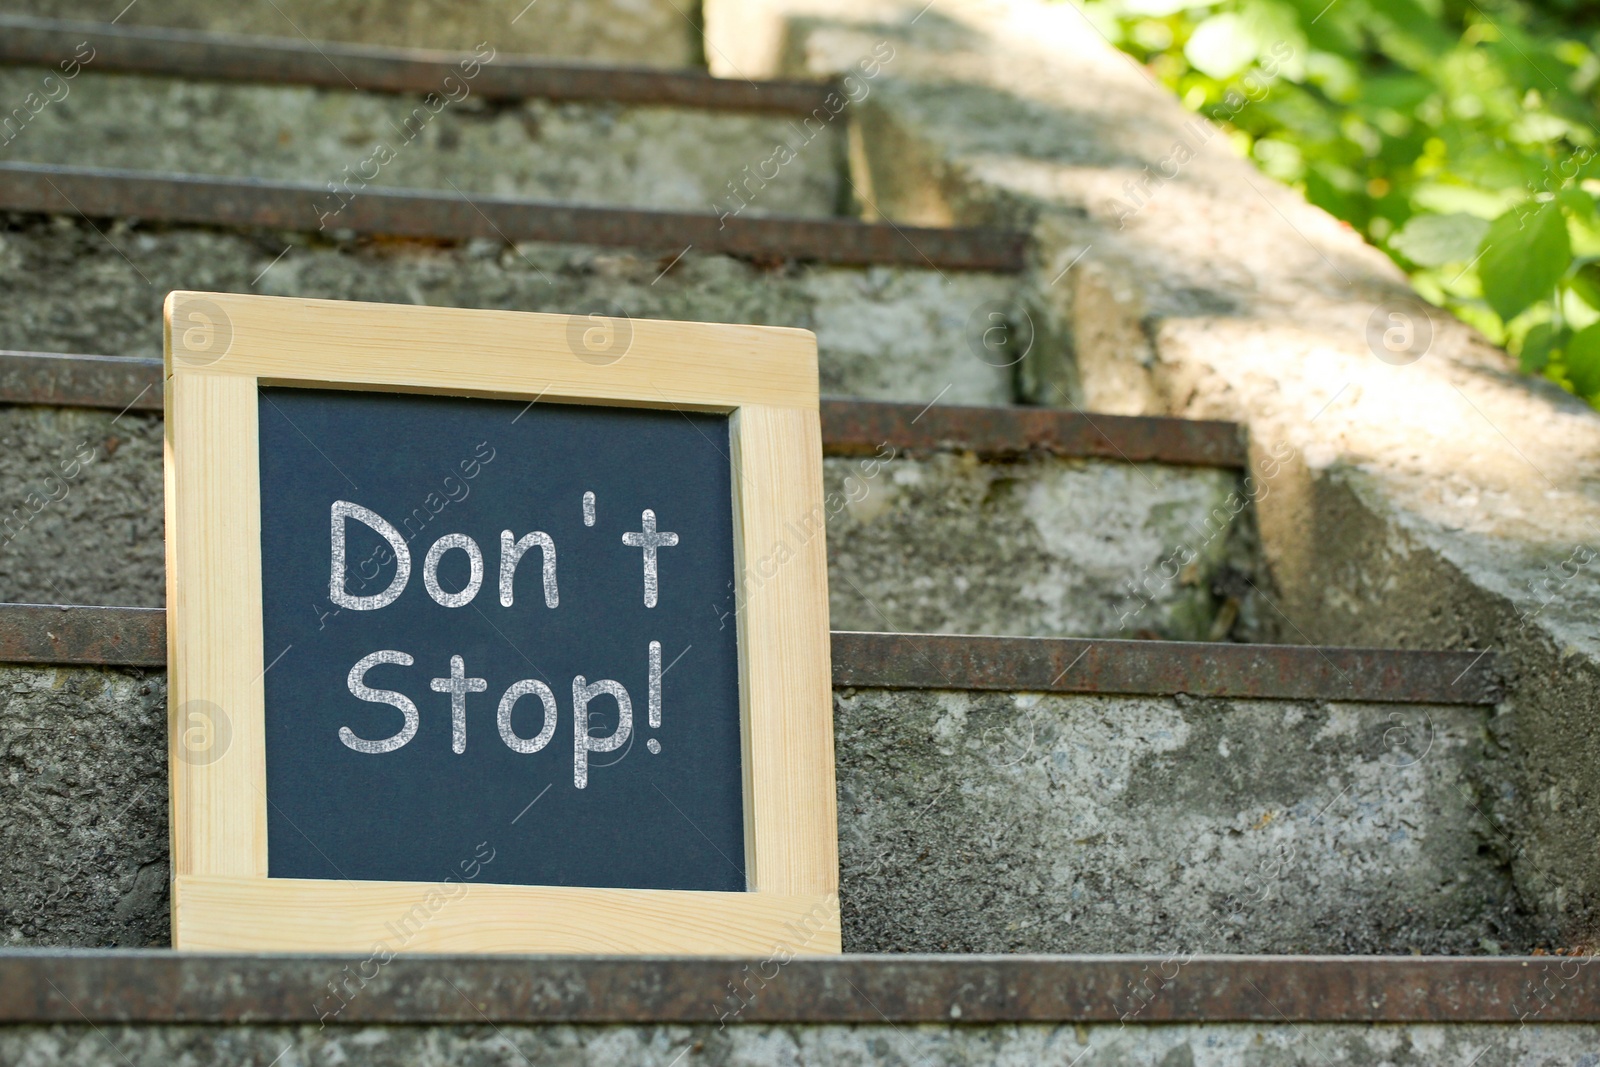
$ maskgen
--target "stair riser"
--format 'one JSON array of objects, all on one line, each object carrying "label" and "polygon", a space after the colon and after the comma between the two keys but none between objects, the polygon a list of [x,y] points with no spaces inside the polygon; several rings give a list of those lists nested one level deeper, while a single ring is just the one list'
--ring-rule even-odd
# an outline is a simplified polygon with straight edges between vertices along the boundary
[{"label": "stair riser", "polygon": [[142,945],[170,943],[168,876],[169,860],[165,676],[132,670],[57,670],[46,668],[0,668],[0,857],[0,939],[9,944]]},{"label": "stair riser", "polygon": [[[50,101],[20,129],[14,124],[0,135],[5,160],[315,183],[326,195],[307,204],[307,222],[338,229],[340,203],[367,188],[409,188],[717,213],[831,215],[840,202],[841,131],[824,128],[808,137],[799,118],[601,104],[486,103],[464,73],[434,97],[224,84],[159,77],[97,73],[91,66],[70,81],[46,68],[0,68],[0,99],[23,101],[31,92]],[[794,150],[781,168],[771,162],[779,144]]]},{"label": "stair riser", "polygon": [[[1031,952],[1478,952],[1488,937],[1517,949],[1525,938],[1481,811],[1499,779],[1483,753],[1484,710],[1461,708],[862,689],[838,691],[835,710],[840,809],[841,897],[846,951]],[[0,669],[0,735],[7,742],[0,777],[0,903],[6,939],[19,944],[88,945],[161,943],[167,936],[164,720],[161,673],[14,667]]]},{"label": "stair riser", "polygon": [[525,244],[517,248],[485,241],[443,248],[429,242],[388,240],[335,245],[296,234],[242,234],[195,228],[99,223],[103,236],[81,219],[14,216],[0,235],[0,291],[7,292],[10,311],[0,322],[0,348],[160,357],[160,301],[175,288],[511,310],[586,313],[618,308],[635,317],[795,326],[818,333],[823,392],[926,403],[1005,403],[1011,399],[1011,370],[986,364],[967,342],[974,311],[1011,293],[1015,280],[998,275],[895,268],[788,267],[767,271],[727,257],[670,249],[641,253],[584,247]]},{"label": "stair riser", "polygon": [[[1235,473],[1211,469],[1056,459],[988,463],[945,453],[924,458],[827,458],[824,471],[833,629],[1079,636],[1143,632],[1176,639],[1205,639],[1216,625],[1221,599],[1211,592],[1226,566],[1233,575],[1250,573],[1247,513],[1232,510],[1228,495],[1240,493]],[[147,414],[46,407],[0,407],[0,512],[0,598],[4,601],[159,606],[165,602],[160,417]],[[1180,545],[1196,545],[1194,565],[1177,581],[1160,564]],[[1254,609],[1229,630],[1250,633]]]},{"label": "stair riser", "polygon": [[845,944],[874,951],[1306,953],[1482,952],[1481,940],[1525,937],[1485,811],[1504,771],[1486,758],[1485,709],[1320,702],[871,690],[835,696]]},{"label": "stair riser", "polygon": [[1065,636],[1155,636],[1183,641],[1255,636],[1261,629],[1261,604],[1251,583],[1265,584],[1256,566],[1248,500],[1236,472],[1206,468],[1048,458],[986,463],[970,455],[942,454],[890,462],[831,460],[824,465],[829,499],[846,501],[827,522],[832,627],[841,630]]},{"label": "stair riser", "polygon": [[1070,1027],[1052,1024],[898,1025],[887,1023],[849,1025],[674,1025],[292,1026],[98,1025],[18,1026],[0,1030],[0,1058],[19,1067],[66,1063],[81,1067],[121,1067],[179,1063],[277,1063],[286,1067],[330,1063],[388,1063],[432,1067],[470,1063],[558,1063],[571,1067],[609,1067],[621,1063],[669,1067],[677,1063],[804,1064],[885,1064],[894,1067],[973,1067],[980,1064],[1094,1064],[1098,1067],[1326,1067],[1331,1063],[1425,1067],[1469,1063],[1476,1067],[1590,1065],[1600,1032],[1595,1025],[1508,1025],[1227,1023],[1120,1027],[1114,1024]]},{"label": "stair riser", "polygon": [[11,602],[74,603],[157,606],[165,602],[165,574],[161,419],[146,414],[45,407],[0,407],[0,597]]},{"label": "stair riser", "polygon": [[310,0],[248,0],[220,4],[207,0],[142,0],[118,14],[123,3],[102,3],[97,0],[8,0],[5,12],[46,18],[104,22],[118,16],[118,25],[187,29],[274,37],[433,49],[469,50],[485,40],[504,52],[680,68],[703,61],[698,29],[684,13],[699,9],[667,0],[543,0],[533,5],[524,0],[383,0],[377,3],[331,4]]}]

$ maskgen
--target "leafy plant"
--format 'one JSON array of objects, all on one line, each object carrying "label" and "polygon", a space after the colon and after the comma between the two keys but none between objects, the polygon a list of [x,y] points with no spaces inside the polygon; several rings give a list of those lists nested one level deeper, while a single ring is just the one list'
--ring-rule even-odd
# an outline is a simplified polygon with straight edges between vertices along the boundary
[{"label": "leafy plant", "polygon": [[1186,105],[1211,117],[1265,172],[1299,187],[1309,200],[1346,221],[1406,269],[1421,295],[1458,315],[1516,354],[1524,372],[1543,374],[1600,407],[1600,117],[1595,110],[1600,38],[1585,0],[1546,0],[1542,6],[1501,0],[1082,0],[1083,11],[1104,33],[1176,92]]}]

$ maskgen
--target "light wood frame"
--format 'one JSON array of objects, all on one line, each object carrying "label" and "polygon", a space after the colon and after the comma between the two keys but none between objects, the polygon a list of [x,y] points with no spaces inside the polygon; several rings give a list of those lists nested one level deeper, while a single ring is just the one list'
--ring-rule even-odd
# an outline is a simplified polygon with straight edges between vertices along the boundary
[{"label": "light wood frame", "polygon": [[[795,329],[631,319],[632,345],[614,362],[579,358],[571,339],[593,324],[567,316],[174,291],[165,303],[165,454],[173,937],[176,949],[369,952],[386,943],[390,951],[746,954],[839,952],[840,947],[831,693],[816,345],[812,333]],[[748,893],[534,887],[468,883],[466,895],[434,909],[439,883],[268,879],[258,404],[262,383],[728,412],[731,425]],[[232,735],[206,760],[187,759],[180,712],[199,700],[222,710],[216,733]],[[422,906],[430,917],[402,947],[392,945],[394,924]]]}]

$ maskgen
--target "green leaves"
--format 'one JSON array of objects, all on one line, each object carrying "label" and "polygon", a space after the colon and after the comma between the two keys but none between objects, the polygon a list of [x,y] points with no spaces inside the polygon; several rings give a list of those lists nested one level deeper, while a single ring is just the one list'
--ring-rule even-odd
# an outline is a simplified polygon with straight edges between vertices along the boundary
[{"label": "green leaves", "polygon": [[1563,360],[1567,377],[1578,395],[1588,398],[1600,392],[1600,323],[1596,323],[1576,333],[1567,344]]},{"label": "green leaves", "polygon": [[1485,299],[1502,320],[1510,320],[1537,302],[1551,297],[1556,284],[1565,274],[1571,262],[1572,255],[1565,217],[1558,204],[1552,201],[1541,204],[1526,203],[1508,211],[1493,222],[1483,241],[1477,267]]},{"label": "green leaves", "polygon": [[1588,262],[1579,268],[1567,281],[1568,287],[1591,308],[1600,311],[1600,263]]},{"label": "green leaves", "polygon": [[1524,372],[1543,374],[1600,404],[1600,220],[1594,179],[1600,179],[1600,39],[1589,16],[1596,0],[1476,0],[1468,5],[1437,0],[1111,0],[1076,0],[1104,30],[1195,109],[1227,127],[1231,139],[1269,174],[1300,187],[1307,199],[1343,220],[1410,270],[1419,291],[1514,351]]},{"label": "green leaves", "polygon": [[1531,328],[1523,339],[1518,355],[1520,369],[1526,374],[1536,374],[1543,371],[1549,363],[1556,336],[1555,332],[1550,323],[1540,323]]},{"label": "green leaves", "polygon": [[1234,13],[1224,13],[1207,19],[1196,28],[1184,49],[1184,55],[1198,70],[1215,78],[1222,79],[1231,77],[1241,71],[1255,59],[1257,52],[1256,44],[1242,16]]},{"label": "green leaves", "polygon": [[1490,227],[1489,221],[1464,213],[1417,215],[1408,220],[1403,228],[1390,239],[1390,245],[1420,266],[1433,267],[1449,263],[1469,261],[1476,255]]}]

